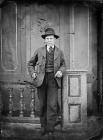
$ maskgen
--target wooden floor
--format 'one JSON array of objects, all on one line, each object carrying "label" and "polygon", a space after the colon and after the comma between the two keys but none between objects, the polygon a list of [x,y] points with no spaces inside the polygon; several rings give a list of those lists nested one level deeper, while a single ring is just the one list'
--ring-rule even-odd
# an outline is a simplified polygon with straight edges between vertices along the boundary
[{"label": "wooden floor", "polygon": [[8,124],[6,123],[4,127],[4,125],[2,126],[0,140],[102,140],[103,134],[103,118],[98,117],[94,116],[88,117],[87,128],[77,129],[76,128],[65,130],[66,131],[62,130],[62,129],[60,125],[56,126],[54,134],[51,136],[40,136],[40,124],[36,124],[24,123],[14,123]]}]

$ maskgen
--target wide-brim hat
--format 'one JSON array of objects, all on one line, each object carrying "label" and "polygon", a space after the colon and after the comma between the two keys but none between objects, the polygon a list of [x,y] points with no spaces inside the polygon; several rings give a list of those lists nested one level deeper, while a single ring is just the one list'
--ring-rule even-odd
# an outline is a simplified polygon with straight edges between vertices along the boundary
[{"label": "wide-brim hat", "polygon": [[45,30],[45,34],[41,35],[42,38],[45,39],[45,37],[50,35],[54,35],[54,36],[57,40],[59,37],[59,36],[55,34],[55,32],[53,28],[48,28]]}]

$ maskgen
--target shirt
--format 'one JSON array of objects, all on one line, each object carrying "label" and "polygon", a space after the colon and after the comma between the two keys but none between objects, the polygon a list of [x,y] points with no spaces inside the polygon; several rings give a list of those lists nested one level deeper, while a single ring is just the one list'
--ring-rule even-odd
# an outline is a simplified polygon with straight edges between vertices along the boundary
[{"label": "shirt", "polygon": [[50,47],[54,48],[54,46],[47,46],[47,50],[49,53],[49,49]]}]

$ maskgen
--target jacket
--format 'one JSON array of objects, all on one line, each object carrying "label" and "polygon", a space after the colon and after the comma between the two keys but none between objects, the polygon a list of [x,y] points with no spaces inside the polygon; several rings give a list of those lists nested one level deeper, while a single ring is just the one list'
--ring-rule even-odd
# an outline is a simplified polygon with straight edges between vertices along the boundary
[{"label": "jacket", "polygon": [[[42,46],[44,47],[39,48],[35,51],[33,56],[28,63],[28,70],[31,76],[32,80],[34,86],[37,87],[41,86],[43,82],[45,74],[45,70],[46,58],[46,46]],[[54,75],[55,75],[57,71],[61,71],[63,73],[65,69],[65,62],[63,54],[61,50],[55,46],[54,57]],[[61,88],[61,78],[59,78],[55,77],[56,80],[59,88]],[[35,79],[32,78],[32,74],[34,73],[37,73],[37,78]]]}]

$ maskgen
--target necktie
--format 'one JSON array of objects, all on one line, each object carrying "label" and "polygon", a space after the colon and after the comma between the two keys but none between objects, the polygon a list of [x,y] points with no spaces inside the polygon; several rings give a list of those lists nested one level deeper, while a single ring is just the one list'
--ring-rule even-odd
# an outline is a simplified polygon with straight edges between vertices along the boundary
[{"label": "necktie", "polygon": [[49,52],[51,52],[53,49],[51,45],[49,48]]}]

